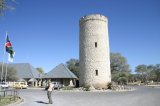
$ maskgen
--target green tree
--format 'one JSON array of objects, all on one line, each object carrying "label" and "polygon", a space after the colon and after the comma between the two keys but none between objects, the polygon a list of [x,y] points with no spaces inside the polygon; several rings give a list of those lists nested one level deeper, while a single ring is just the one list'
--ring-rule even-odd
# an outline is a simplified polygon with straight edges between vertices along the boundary
[{"label": "green tree", "polygon": [[135,73],[136,71],[138,76],[139,74],[139,80],[141,80],[141,82],[145,82],[146,84],[146,82],[151,80],[159,82],[160,80],[160,64],[155,64],[157,65],[138,65],[135,70]]},{"label": "green tree", "polygon": [[137,71],[137,75],[138,73],[141,77],[141,82],[143,82],[147,83],[148,79],[149,80],[151,72],[152,71],[151,66],[149,66],[142,64],[143,65],[138,65],[135,70],[136,73]]},{"label": "green tree", "polygon": [[39,67],[36,68],[36,69],[40,74],[44,74],[44,72],[43,68]]},{"label": "green tree", "polygon": [[7,74],[7,81],[16,81],[20,78],[18,78],[16,69],[12,67],[8,67],[7,71],[8,69]]},{"label": "green tree", "polygon": [[69,70],[72,72],[79,78],[79,60],[77,59],[71,59],[67,61],[66,64]]},{"label": "green tree", "polygon": [[2,15],[2,13],[5,7],[4,0],[0,0],[0,15]]},{"label": "green tree", "polygon": [[136,79],[135,74],[129,74],[128,77],[128,82],[132,82],[132,83],[136,81]]},{"label": "green tree", "polygon": [[118,84],[124,85],[122,84],[127,84],[129,80],[130,73],[126,72],[113,72],[112,75],[112,81],[117,82],[118,82]]},{"label": "green tree", "polygon": [[0,0],[0,16],[3,15],[4,10],[8,10],[6,9],[10,10],[14,10],[15,9],[12,5],[14,4],[12,3],[16,3],[16,0]]},{"label": "green tree", "polygon": [[155,70],[155,66],[153,65],[148,65],[147,68],[148,76],[148,80],[152,80],[155,81],[156,75]]},{"label": "green tree", "polygon": [[130,79],[131,81],[130,82],[142,81],[141,80],[141,75],[139,74],[132,74],[132,77]]},{"label": "green tree", "polygon": [[[6,81],[16,81],[20,78],[18,78],[16,69],[8,65],[7,66],[7,72]],[[3,67],[4,71],[3,69],[3,76],[2,74],[3,78],[3,82],[5,80],[6,70],[6,64],[4,64],[4,69]],[[0,77],[2,73],[2,64],[0,64]]]},{"label": "green tree", "polygon": [[129,81],[130,75],[131,70],[130,70],[128,62],[127,64],[127,59],[119,53],[110,53],[110,61],[111,71],[112,77],[112,81],[118,82],[120,84],[125,84]]},{"label": "green tree", "polygon": [[119,53],[110,53],[110,59],[111,73],[114,72],[128,72],[129,73],[131,71],[129,67],[129,64],[127,63],[127,59]]},{"label": "green tree", "polygon": [[155,75],[155,77],[154,77],[157,82],[159,82],[160,80],[160,64],[156,64],[154,67],[154,70],[152,72],[154,71]]},{"label": "green tree", "polygon": [[146,76],[147,70],[147,65],[138,65],[135,70],[136,73],[137,71],[137,75],[138,73],[141,77],[141,80],[140,78],[141,82],[146,82],[146,78],[147,74]]}]

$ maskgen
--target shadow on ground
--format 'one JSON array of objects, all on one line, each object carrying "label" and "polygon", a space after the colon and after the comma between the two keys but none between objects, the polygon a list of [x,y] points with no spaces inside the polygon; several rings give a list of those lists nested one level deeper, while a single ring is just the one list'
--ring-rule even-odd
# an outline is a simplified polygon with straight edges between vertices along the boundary
[{"label": "shadow on ground", "polygon": [[48,104],[48,103],[41,101],[35,101],[35,102],[43,104]]}]

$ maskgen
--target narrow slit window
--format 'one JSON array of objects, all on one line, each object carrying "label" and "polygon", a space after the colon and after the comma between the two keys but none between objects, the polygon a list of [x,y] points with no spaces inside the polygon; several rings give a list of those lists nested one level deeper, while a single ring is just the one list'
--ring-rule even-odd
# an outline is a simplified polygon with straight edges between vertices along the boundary
[{"label": "narrow slit window", "polygon": [[95,70],[96,76],[98,76],[98,70]]},{"label": "narrow slit window", "polygon": [[95,42],[95,48],[97,48],[97,42]]}]

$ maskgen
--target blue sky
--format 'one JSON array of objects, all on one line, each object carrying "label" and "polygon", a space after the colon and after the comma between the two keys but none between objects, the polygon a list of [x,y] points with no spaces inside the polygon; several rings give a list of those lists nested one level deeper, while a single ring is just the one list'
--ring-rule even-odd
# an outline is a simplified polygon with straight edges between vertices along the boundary
[{"label": "blue sky", "polygon": [[118,52],[127,58],[130,67],[133,72],[136,65],[143,64],[156,64],[160,63],[160,0],[17,0],[18,3],[13,5],[16,9],[12,11],[6,11],[3,17],[0,17],[0,61],[4,60],[3,59],[3,50],[4,46],[5,32],[7,31],[16,53],[14,60],[14,63],[31,63],[35,67],[41,67],[47,72],[49,71],[57,65],[65,62],[72,58],[79,58],[79,21],[80,17],[90,14],[98,13],[107,16],[109,21],[109,27],[110,51],[114,53]]}]

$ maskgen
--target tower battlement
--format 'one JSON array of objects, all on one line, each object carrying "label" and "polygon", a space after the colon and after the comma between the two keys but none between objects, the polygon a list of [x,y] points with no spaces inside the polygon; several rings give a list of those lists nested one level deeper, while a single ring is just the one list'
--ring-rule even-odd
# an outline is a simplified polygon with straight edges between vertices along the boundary
[{"label": "tower battlement", "polygon": [[92,15],[88,15],[80,18],[79,23],[80,21],[80,24],[86,21],[91,20],[100,20],[106,22],[108,21],[107,17],[103,15],[99,14],[90,14]]}]

